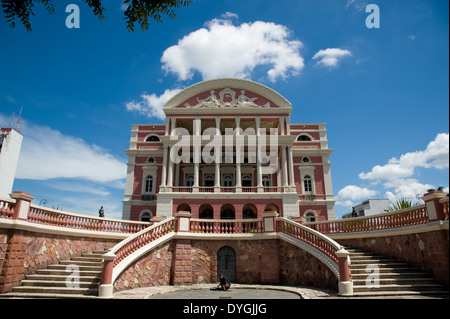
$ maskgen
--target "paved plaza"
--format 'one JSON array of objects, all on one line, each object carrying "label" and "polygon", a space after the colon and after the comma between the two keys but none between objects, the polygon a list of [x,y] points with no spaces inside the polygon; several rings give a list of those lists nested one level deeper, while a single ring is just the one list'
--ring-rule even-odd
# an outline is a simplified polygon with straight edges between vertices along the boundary
[{"label": "paved plaza", "polygon": [[215,286],[212,284],[198,284],[188,286],[164,286],[140,288],[125,290],[114,293],[113,299],[209,299],[251,299],[255,300],[260,299],[351,299],[355,298],[360,299],[448,299],[448,295],[431,296],[421,295],[405,295],[354,297],[339,297],[336,291],[311,287],[287,286],[239,284],[233,284],[229,291],[212,291],[209,289]]},{"label": "paved plaza", "polygon": [[315,299],[336,298],[338,293],[330,290],[303,287],[280,286],[262,285],[253,285],[233,284],[229,291],[213,291],[209,289],[215,286],[212,284],[199,284],[188,286],[164,286],[143,288],[139,288],[130,290],[126,290],[114,293],[114,299]]}]

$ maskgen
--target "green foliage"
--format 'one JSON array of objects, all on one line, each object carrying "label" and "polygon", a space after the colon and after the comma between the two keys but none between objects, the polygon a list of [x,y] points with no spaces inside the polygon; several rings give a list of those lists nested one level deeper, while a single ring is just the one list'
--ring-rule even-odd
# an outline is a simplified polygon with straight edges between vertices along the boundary
[{"label": "green foliage", "polygon": [[[153,20],[159,23],[163,22],[162,15],[166,15],[172,20],[176,18],[174,8],[179,8],[182,6],[189,6],[192,0],[126,0],[122,3],[128,6],[124,13],[128,31],[134,32],[135,23],[138,23],[143,31],[147,31],[149,27],[149,19]],[[34,15],[33,10],[35,3],[40,3],[45,6],[49,14],[54,14],[55,10],[52,0],[1,0],[3,13],[11,28],[15,28],[15,18],[20,19],[21,22],[28,31],[32,30],[30,20],[30,16]],[[102,4],[102,0],[83,0],[89,7],[93,9],[93,13],[101,20],[105,18],[104,13],[105,9]]]},{"label": "green foliage", "polygon": [[42,3],[46,8],[49,14],[55,13],[54,7],[50,0],[2,0],[2,9],[5,15],[5,17],[11,28],[15,28],[15,17],[19,18],[21,22],[28,31],[31,31],[31,25],[29,21],[30,15],[34,16],[33,9],[35,2]]},{"label": "green foliage", "polygon": [[421,204],[418,202],[413,202],[412,200],[404,198],[400,198],[402,199],[398,199],[392,204],[390,206],[385,212],[393,212],[404,209],[418,206]]},{"label": "green foliage", "polygon": [[128,6],[125,12],[125,16],[127,23],[127,27],[129,31],[134,31],[134,25],[137,21],[141,27],[142,31],[147,31],[149,26],[149,18],[159,23],[163,23],[162,14],[166,15],[172,20],[177,17],[173,8],[178,8],[182,6],[187,6],[191,4],[191,0],[126,0],[122,3]]}]

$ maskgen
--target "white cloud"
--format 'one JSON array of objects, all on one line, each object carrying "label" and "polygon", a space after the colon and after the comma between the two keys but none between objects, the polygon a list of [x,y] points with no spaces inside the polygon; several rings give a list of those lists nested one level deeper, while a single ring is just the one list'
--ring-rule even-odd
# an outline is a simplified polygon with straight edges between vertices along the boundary
[{"label": "white cloud", "polygon": [[[222,77],[228,77],[249,78],[256,67],[262,66],[268,68],[267,75],[272,82],[281,77],[285,78],[291,75],[296,75],[304,68],[304,60],[299,51],[303,44],[297,40],[288,40],[290,32],[285,26],[267,22],[258,21],[251,23],[244,23],[238,26],[233,25],[230,20],[220,19],[214,19],[206,23],[206,27],[195,31],[180,39],[177,44],[165,50],[161,59],[165,72],[176,74],[180,80],[190,79],[196,71],[200,73],[204,80]],[[235,14],[225,13],[230,17]]]},{"label": "white cloud", "polygon": [[139,102],[133,101],[126,104],[127,111],[137,111],[141,114],[146,116],[150,118],[155,117],[160,119],[164,119],[165,115],[163,110],[165,103],[169,100],[175,95],[181,91],[181,89],[176,89],[172,90],[168,89],[160,96],[153,94],[149,95],[145,94],[142,95],[142,101]]},{"label": "white cloud", "polygon": [[386,165],[375,165],[369,173],[360,173],[359,177],[364,180],[383,180],[381,179],[392,180],[411,177],[414,173],[415,168],[420,167],[429,168],[444,169],[449,167],[449,133],[442,133],[437,135],[435,139],[427,145],[426,150],[406,153],[401,155],[399,159],[395,158],[391,158]]},{"label": "white cloud", "polygon": [[126,164],[96,145],[90,145],[80,138],[64,135],[59,131],[43,126],[31,125],[22,121],[23,126],[21,128],[24,136],[16,174],[16,178],[20,179],[41,180],[46,180],[56,178],[65,178],[80,179],[103,183],[109,183],[125,178],[126,174]]},{"label": "white cloud", "polygon": [[348,185],[339,191],[336,197],[336,205],[350,207],[354,206],[354,203],[351,201],[358,201],[370,198],[379,193],[374,190],[353,185]]},{"label": "white cloud", "polygon": [[238,18],[238,15],[234,13],[230,12],[226,11],[228,12],[226,12],[220,16],[223,18]]},{"label": "white cloud", "polygon": [[397,199],[401,199],[403,198],[410,199],[414,201],[418,201],[418,195],[422,195],[427,192],[427,189],[433,188],[433,185],[425,184],[420,183],[417,179],[398,179],[386,182],[384,185],[387,188],[393,188],[393,191],[387,191],[384,196],[389,199],[392,203]]},{"label": "white cloud", "polygon": [[359,11],[361,11],[365,10],[365,9],[368,4],[366,1],[354,0],[348,0],[346,5],[346,9],[347,9],[351,6],[355,8]]},{"label": "white cloud", "polygon": [[313,57],[314,60],[318,60],[316,65],[321,65],[332,68],[333,67],[337,67],[340,60],[345,57],[347,56],[351,56],[351,52],[349,50],[336,48],[328,48],[324,50],[319,50]]}]

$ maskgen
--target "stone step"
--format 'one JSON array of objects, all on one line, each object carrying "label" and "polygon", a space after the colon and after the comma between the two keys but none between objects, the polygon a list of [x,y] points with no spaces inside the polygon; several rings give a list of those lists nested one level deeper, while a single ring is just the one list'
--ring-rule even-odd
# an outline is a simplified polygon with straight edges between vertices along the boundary
[{"label": "stone step", "polygon": [[[65,282],[70,274],[59,275],[49,274],[34,274],[32,275],[27,275],[26,278],[28,280],[35,280],[40,281],[38,280],[55,281],[63,281]],[[100,274],[96,275],[81,275],[81,273],[78,279],[81,282],[93,282],[100,281],[101,277],[101,275]]]},{"label": "stone step", "polygon": [[[429,274],[422,272],[415,272],[412,271],[408,272],[380,272],[379,274],[380,278],[430,278]],[[372,273],[365,272],[361,272],[359,273],[352,273],[352,279],[364,279],[368,277]]]},{"label": "stone step", "polygon": [[79,257],[75,257],[71,258],[71,260],[76,261],[82,261],[93,262],[102,263],[103,259],[101,256],[92,255],[88,256],[82,255],[84,256]]},{"label": "stone step", "polygon": [[98,288],[100,281],[95,281],[87,282],[79,281],[78,283],[72,282],[74,281],[69,281],[69,283],[66,283],[66,281],[44,280],[34,280],[24,279],[26,280],[22,280],[22,286],[45,287],[49,287],[53,288],[60,287],[70,287],[74,286],[74,287],[98,289]]},{"label": "stone step", "polygon": [[[103,267],[99,265],[77,265],[79,269],[77,270],[82,271],[102,271]],[[70,263],[68,264],[57,264],[49,265],[48,264],[47,269],[52,270],[60,270],[67,271],[65,270],[69,269]],[[68,271],[66,272],[72,272],[72,270]]]},{"label": "stone step", "polygon": [[376,263],[383,264],[398,263],[397,260],[393,259],[381,258],[374,258],[376,257],[370,258],[354,258],[350,257],[351,263],[352,265],[359,264],[372,264]]},{"label": "stone step", "polygon": [[408,290],[404,291],[399,290],[397,291],[376,291],[358,292],[354,292],[353,297],[368,297],[372,298],[381,297],[386,297],[391,298],[409,296],[416,296],[420,295],[427,296],[432,296],[437,298],[448,299],[448,291],[437,290],[435,291],[431,290],[427,291],[412,291]]},{"label": "stone step", "polygon": [[10,293],[0,294],[0,299],[96,299],[99,297],[95,295],[74,294],[70,294],[48,293],[38,293],[18,292],[8,292]]},{"label": "stone step", "polygon": [[378,288],[368,286],[364,285],[360,286],[354,286],[353,288],[354,292],[372,292],[376,291],[380,292],[389,291],[416,291],[420,292],[425,291],[437,291],[442,290],[443,286],[437,284],[431,283],[429,284],[390,284],[382,285]]},{"label": "stone step", "polygon": [[103,252],[101,253],[97,253],[99,254],[93,253],[84,253],[83,252],[82,257],[94,258],[98,258],[103,259],[102,256],[107,252]]},{"label": "stone step", "polygon": [[[397,273],[401,274],[402,273],[415,273],[420,272],[419,270],[415,268],[401,267],[379,267],[378,270],[380,274],[385,273]],[[366,267],[350,267],[352,275],[355,274],[366,274],[366,275],[373,272],[373,268],[370,272],[366,271]]]},{"label": "stone step", "polygon": [[[102,266],[102,262],[97,261],[83,260],[74,259],[72,260],[64,260],[60,261],[59,265],[69,265],[86,266]],[[80,258],[79,256],[78,258]]]},{"label": "stone step", "polygon": [[[45,275],[63,275],[67,276],[71,274],[73,272],[71,271],[66,271],[66,267],[65,269],[41,269],[36,271],[36,274]],[[101,268],[100,270],[80,270],[79,272],[80,276],[100,276],[102,272]]]},{"label": "stone step", "polygon": [[[426,277],[418,278],[405,277],[407,278],[400,277],[396,277],[398,278],[379,278],[378,280],[381,290],[384,285],[395,284],[401,284],[399,285],[406,284],[410,285],[421,284],[434,284],[434,282],[433,278]],[[356,279],[352,278],[353,283],[354,287],[359,286],[366,286],[366,279]],[[372,278],[368,278],[370,283],[371,283],[375,280]]]},{"label": "stone step", "polygon": [[36,286],[19,286],[13,288],[13,292],[37,293],[54,294],[64,294],[62,295],[70,294],[93,295],[98,295],[98,288],[81,288],[59,287]]}]

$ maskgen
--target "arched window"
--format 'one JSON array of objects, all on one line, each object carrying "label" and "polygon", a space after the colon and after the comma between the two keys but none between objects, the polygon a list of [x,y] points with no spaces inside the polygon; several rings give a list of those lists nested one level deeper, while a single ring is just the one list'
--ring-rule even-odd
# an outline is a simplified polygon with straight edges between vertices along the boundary
[{"label": "arched window", "polygon": [[251,187],[252,185],[252,175],[250,174],[246,174],[242,175],[242,186],[245,187]]},{"label": "arched window", "polygon": [[150,222],[150,220],[153,216],[153,213],[152,212],[147,210],[148,211],[145,211],[141,212],[140,217],[140,221],[145,222]]},{"label": "arched window", "polygon": [[206,174],[205,177],[204,186],[207,187],[213,187],[214,185],[214,175],[210,174]]},{"label": "arched window", "polygon": [[160,138],[158,136],[154,135],[150,136],[146,139],[146,142],[160,142]]},{"label": "arched window", "polygon": [[262,183],[264,187],[270,187],[271,185],[271,179],[270,177],[272,176],[268,175],[263,175],[262,179]]},{"label": "arched window", "polygon": [[233,176],[229,174],[225,175],[224,174],[223,186],[226,187],[232,187],[233,185]]},{"label": "arched window", "polygon": [[255,206],[251,204],[248,204],[244,206],[242,211],[243,217],[243,219],[252,219],[257,218],[257,210]]},{"label": "arched window", "polygon": [[297,141],[311,141],[311,138],[309,136],[305,135],[300,135],[299,137],[298,135]]},{"label": "arched window", "polygon": [[199,209],[199,218],[202,219],[210,219],[214,218],[214,211],[212,206],[208,204],[203,204]]},{"label": "arched window", "polygon": [[305,211],[304,217],[306,222],[315,222],[316,220],[317,214],[313,211],[307,211],[306,213]]},{"label": "arched window", "polygon": [[145,180],[145,192],[148,193],[152,193],[153,191],[154,179],[152,175],[149,175]]},{"label": "arched window", "polygon": [[307,192],[311,192],[313,191],[312,184],[312,180],[310,175],[306,175],[305,177],[304,175],[304,191]]},{"label": "arched window", "polygon": [[305,163],[310,163],[311,161],[309,157],[306,156],[302,158],[302,162]]},{"label": "arched window", "polygon": [[148,163],[155,163],[155,158],[153,157],[149,157],[147,160]]},{"label": "arched window", "polygon": [[185,186],[190,187],[192,187],[194,184],[194,176],[192,175],[187,175],[185,183]]}]

